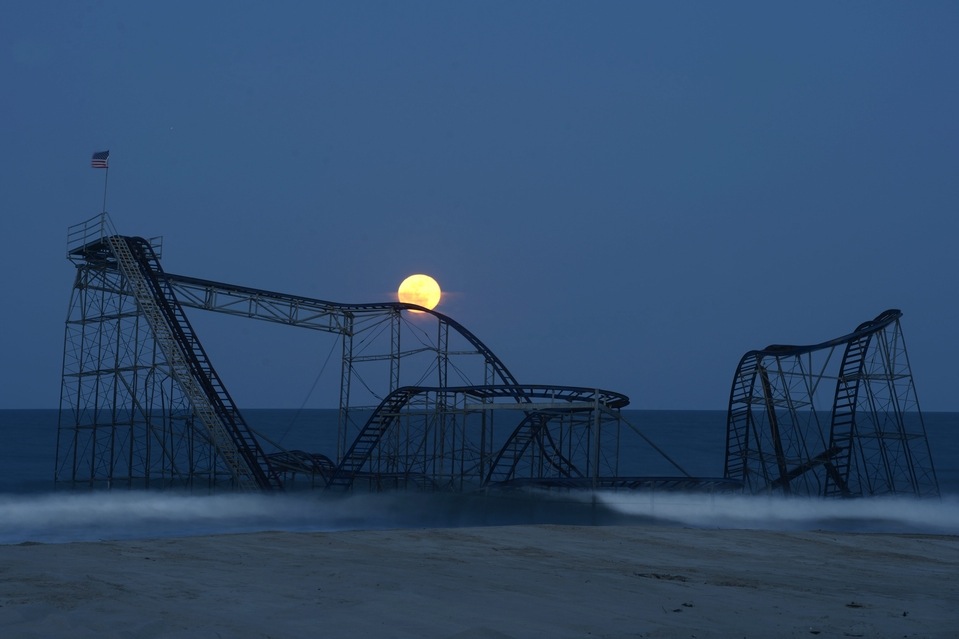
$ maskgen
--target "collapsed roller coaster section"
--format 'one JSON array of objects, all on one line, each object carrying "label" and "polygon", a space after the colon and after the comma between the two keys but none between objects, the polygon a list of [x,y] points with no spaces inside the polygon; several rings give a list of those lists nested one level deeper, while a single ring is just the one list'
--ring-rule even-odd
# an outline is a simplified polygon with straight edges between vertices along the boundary
[{"label": "collapsed roller coaster section", "polygon": [[[580,387],[521,385],[497,356],[466,328],[441,313],[402,303],[344,304],[166,273],[160,266],[159,241],[118,235],[105,213],[76,226],[68,232],[67,256],[77,268],[66,328],[55,480],[69,485],[284,490],[304,485],[344,489],[426,488],[460,490],[505,486],[729,488],[733,480],[692,478],[620,415],[629,399],[618,393]],[[333,334],[342,343],[337,448],[330,455],[279,449],[268,452],[246,421],[208,357],[186,313],[188,308],[246,317]],[[674,465],[679,475],[667,478],[645,476],[643,452]]]},{"label": "collapsed roller coaster section", "polygon": [[746,491],[843,497],[900,494],[921,496],[938,495],[939,490],[901,327],[899,310],[888,310],[842,337],[810,346],[774,345],[744,354],[733,379],[727,416],[726,479],[742,483]]}]

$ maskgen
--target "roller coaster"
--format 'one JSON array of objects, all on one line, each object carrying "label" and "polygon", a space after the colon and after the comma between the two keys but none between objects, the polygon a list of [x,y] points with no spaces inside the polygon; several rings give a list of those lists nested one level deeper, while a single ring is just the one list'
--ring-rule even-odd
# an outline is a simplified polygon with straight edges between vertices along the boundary
[{"label": "roller coaster", "polygon": [[[621,415],[627,396],[596,388],[520,384],[499,358],[465,327],[439,312],[404,303],[343,304],[167,273],[160,265],[161,241],[118,235],[106,213],[68,229],[67,257],[77,268],[66,326],[55,480],[59,484],[98,487],[172,487],[282,491],[305,485],[333,490],[426,488],[437,490],[474,490],[502,486],[618,487],[627,485],[724,486],[727,480],[691,477]],[[249,425],[208,356],[185,310],[198,309],[335,334],[342,344],[336,451],[270,450]],[[621,448],[638,443],[675,466],[678,477],[648,477],[622,464]]]},{"label": "roller coaster", "polygon": [[[773,347],[747,353],[737,369],[729,404],[725,474],[717,478],[692,477],[621,414],[629,399],[621,393],[589,387],[521,384],[498,357],[466,328],[443,313],[400,302],[344,304],[168,273],[161,266],[162,241],[118,234],[106,212],[68,229],[67,258],[77,267],[66,323],[55,483],[72,487],[224,489],[286,491],[309,487],[335,491],[408,489],[465,491],[510,488],[701,490],[798,493],[837,496],[895,493],[938,494],[896,310],[890,311],[843,338],[810,347]],[[271,445],[250,427],[210,360],[185,309],[220,313],[333,334],[339,341],[341,356],[336,450],[319,453]],[[845,347],[830,417],[823,417],[812,398],[828,374],[827,367],[810,368],[813,357]],[[650,454],[676,468],[674,477],[652,476],[643,471]]]}]

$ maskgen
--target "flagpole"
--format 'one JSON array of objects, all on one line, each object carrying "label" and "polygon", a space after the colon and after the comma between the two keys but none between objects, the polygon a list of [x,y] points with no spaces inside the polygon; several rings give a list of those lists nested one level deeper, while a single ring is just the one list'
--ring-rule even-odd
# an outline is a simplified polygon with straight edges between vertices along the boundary
[{"label": "flagpole", "polygon": [[104,192],[103,199],[103,205],[102,212],[106,214],[107,190],[108,179],[109,169],[108,165],[105,170]]}]

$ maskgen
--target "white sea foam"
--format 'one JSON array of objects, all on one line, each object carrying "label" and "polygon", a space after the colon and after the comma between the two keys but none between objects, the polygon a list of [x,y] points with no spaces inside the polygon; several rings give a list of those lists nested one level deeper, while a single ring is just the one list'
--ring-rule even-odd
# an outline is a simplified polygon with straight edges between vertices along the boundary
[{"label": "white sea foam", "polygon": [[560,524],[676,524],[707,528],[746,528],[776,530],[807,530],[822,529],[873,532],[912,532],[959,534],[959,496],[923,500],[896,498],[845,500],[666,493],[518,493],[498,496],[435,494],[361,494],[347,497],[313,493],[287,495],[239,494],[198,495],[158,492],[115,492],[0,495],[0,543],[84,541],[88,540],[163,537],[272,530],[317,531],[555,523]]},{"label": "white sea foam", "polygon": [[615,511],[628,515],[698,527],[743,528],[778,530],[805,530],[822,529],[873,532],[918,532],[959,534],[959,496],[952,495],[941,498],[877,497],[847,500],[798,497],[679,493],[600,493],[596,498]]},{"label": "white sea foam", "polygon": [[494,499],[478,495],[392,493],[343,496],[309,492],[281,495],[221,493],[203,496],[166,492],[127,492],[111,491],[0,495],[0,543],[18,543],[26,541],[59,542],[108,539],[161,537],[274,530],[299,531],[325,531],[394,528],[411,528],[524,523],[590,523],[583,515],[583,503],[576,501],[555,501],[534,496]]}]

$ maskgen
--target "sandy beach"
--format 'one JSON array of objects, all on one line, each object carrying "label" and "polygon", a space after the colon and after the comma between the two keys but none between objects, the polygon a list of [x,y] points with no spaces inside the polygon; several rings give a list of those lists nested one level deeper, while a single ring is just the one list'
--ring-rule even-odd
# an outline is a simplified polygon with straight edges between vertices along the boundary
[{"label": "sandy beach", "polygon": [[321,533],[276,532],[146,540],[0,546],[0,637],[437,637],[463,639],[545,637],[957,637],[959,627],[959,536],[708,530],[660,527],[509,526],[472,528]]}]

